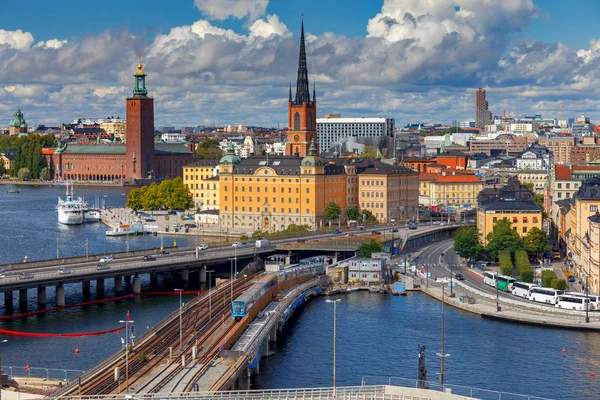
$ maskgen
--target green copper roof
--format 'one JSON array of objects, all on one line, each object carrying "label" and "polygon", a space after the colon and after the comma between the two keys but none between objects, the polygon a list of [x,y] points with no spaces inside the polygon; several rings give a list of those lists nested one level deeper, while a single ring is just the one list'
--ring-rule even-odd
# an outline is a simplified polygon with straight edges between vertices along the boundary
[{"label": "green copper roof", "polygon": [[235,154],[235,150],[233,144],[234,143],[230,140],[227,147],[225,155],[221,158],[220,163],[221,164],[227,164],[236,165],[240,163],[241,163],[241,158],[237,155]]},{"label": "green copper roof", "polygon": [[23,128],[27,128],[27,125],[25,120],[23,114],[19,108],[18,108],[13,115],[13,119],[11,120],[9,125],[10,127]]},{"label": "green copper roof", "polygon": [[313,139],[309,148],[308,154],[307,156],[303,158],[302,163],[303,166],[322,166],[323,164],[323,160],[319,157],[317,153],[315,144]]}]

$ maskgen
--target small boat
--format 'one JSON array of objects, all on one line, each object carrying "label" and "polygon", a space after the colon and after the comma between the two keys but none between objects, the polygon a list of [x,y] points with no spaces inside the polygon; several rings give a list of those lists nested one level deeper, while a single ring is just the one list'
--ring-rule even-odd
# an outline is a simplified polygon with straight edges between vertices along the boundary
[{"label": "small boat", "polygon": [[91,208],[92,209],[88,209],[84,210],[84,222],[97,222],[101,221],[101,213],[99,209]]},{"label": "small boat", "polygon": [[8,190],[7,189],[7,193],[20,193],[20,191],[21,190],[12,188]]},{"label": "small boat", "polygon": [[134,222],[130,224],[119,224],[119,227],[109,230],[105,232],[106,236],[114,237],[117,236],[141,235],[145,234],[144,233],[143,228],[143,224],[138,222]]}]

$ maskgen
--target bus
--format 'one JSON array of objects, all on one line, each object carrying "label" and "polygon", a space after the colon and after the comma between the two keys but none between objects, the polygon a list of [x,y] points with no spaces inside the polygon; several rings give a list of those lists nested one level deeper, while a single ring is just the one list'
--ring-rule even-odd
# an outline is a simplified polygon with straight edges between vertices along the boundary
[{"label": "bus", "polygon": [[574,310],[585,311],[585,304],[589,304],[589,300],[584,297],[574,296],[569,295],[565,294],[565,295],[559,295],[555,306],[558,308],[570,309]]},{"label": "bus", "polygon": [[585,296],[587,295],[577,292],[566,292],[565,295],[584,298],[588,297],[589,298],[590,306],[589,310],[599,310],[600,308],[600,296],[595,295],[591,295]]},{"label": "bus", "polygon": [[512,286],[516,281],[516,279],[506,276],[500,275],[498,276],[497,277],[498,285],[498,289],[506,292],[510,292],[512,290]]},{"label": "bus", "polygon": [[484,272],[484,276],[483,283],[490,286],[495,287],[496,287],[496,283],[497,273],[493,272]]},{"label": "bus", "polygon": [[564,295],[564,290],[558,290],[550,288],[534,287],[529,292],[528,298],[532,301],[549,304],[556,305],[558,300],[558,296]]},{"label": "bus", "polygon": [[512,286],[512,294],[517,296],[522,297],[527,299],[529,294],[530,289],[531,289],[538,286],[536,284],[530,283],[519,282],[515,282]]}]

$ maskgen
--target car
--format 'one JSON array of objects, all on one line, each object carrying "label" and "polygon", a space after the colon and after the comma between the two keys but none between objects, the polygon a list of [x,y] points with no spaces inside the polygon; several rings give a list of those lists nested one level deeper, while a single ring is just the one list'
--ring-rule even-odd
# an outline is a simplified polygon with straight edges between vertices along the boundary
[{"label": "car", "polygon": [[5,271],[3,267],[0,267],[0,273],[4,273]]},{"label": "car", "polygon": [[156,221],[152,216],[146,216],[142,218],[147,222],[151,222]]},{"label": "car", "polygon": [[296,242],[299,243],[304,243],[307,241],[304,239],[297,239]]},{"label": "car", "polygon": [[186,223],[185,226],[191,228],[197,228],[197,225],[194,223]]},{"label": "car", "polygon": [[575,277],[573,275],[569,275],[568,278],[568,282],[573,283],[577,282],[576,281]]},{"label": "car", "polygon": [[0,279],[2,279],[6,278],[6,275],[4,274],[0,274]]},{"label": "car", "polygon": [[376,235],[380,235],[383,234],[379,231],[372,231],[371,234]]},{"label": "car", "polygon": [[390,229],[390,232],[395,233],[399,232],[398,231],[398,229],[394,228]]},{"label": "car", "polygon": [[103,263],[101,264],[97,264],[97,270],[99,271],[103,270],[107,270],[111,269],[110,265],[106,264],[107,263]]},{"label": "car", "polygon": [[343,232],[339,229],[337,229],[333,231],[333,234],[340,234]]},{"label": "car", "polygon": [[104,256],[98,261],[101,263],[106,263],[111,262],[113,261],[113,257],[111,256]]},{"label": "car", "polygon": [[30,272],[21,272],[18,277],[19,280],[33,279],[34,277],[34,275]]},{"label": "car", "polygon": [[58,269],[58,273],[61,274],[69,274],[71,273],[70,269],[65,267],[62,267]]},{"label": "car", "polygon": [[175,215],[178,213],[174,210],[170,210],[166,213],[169,215]]},{"label": "car", "polygon": [[365,230],[364,226],[359,226],[358,229],[360,231],[364,231]]},{"label": "car", "polygon": [[153,255],[144,255],[143,258],[144,261],[151,261],[156,260],[156,257]]},{"label": "car", "polygon": [[462,274],[458,273],[456,275],[455,273],[455,278],[457,281],[461,281],[464,280],[464,276]]},{"label": "car", "polygon": [[202,244],[197,247],[197,248],[199,251],[206,250],[208,249],[208,245],[206,244]]},{"label": "car", "polygon": [[156,254],[160,256],[164,255],[168,255],[169,253],[170,252],[166,250],[162,250],[160,251]]},{"label": "car", "polygon": [[183,226],[179,223],[176,223],[172,226],[175,228],[180,228]]},{"label": "car", "polygon": [[474,223],[477,222],[473,219],[470,219],[469,218],[468,223]]},{"label": "car", "polygon": [[240,242],[234,242],[232,245],[232,247],[237,248],[237,247],[241,247],[243,244]]}]

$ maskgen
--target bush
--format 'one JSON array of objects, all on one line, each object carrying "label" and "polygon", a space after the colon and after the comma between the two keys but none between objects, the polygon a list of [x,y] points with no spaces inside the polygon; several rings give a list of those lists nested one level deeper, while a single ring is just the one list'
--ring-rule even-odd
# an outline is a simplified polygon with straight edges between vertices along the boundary
[{"label": "bush", "polygon": [[239,239],[242,241],[248,240],[249,239],[248,235],[244,234],[240,235]]},{"label": "bush", "polygon": [[558,279],[554,280],[553,278],[552,282],[552,286],[554,289],[561,290],[566,290],[567,286],[567,281],[564,279]]},{"label": "bush", "polygon": [[501,275],[509,276],[513,276],[512,275],[513,270],[512,265],[506,266],[501,265],[500,267],[500,271]]},{"label": "bush", "polygon": [[520,280],[523,282],[529,283],[533,283],[533,279],[534,275],[533,270],[530,266],[529,270],[523,269],[520,272]]},{"label": "bush", "polygon": [[553,287],[552,284],[552,280],[557,278],[555,271],[547,270],[546,271],[542,271],[542,286],[545,287]]},{"label": "bush", "polygon": [[510,276],[512,276],[512,272],[513,268],[510,252],[508,251],[501,251],[498,255],[499,262],[502,276],[503,275]]},{"label": "bush", "polygon": [[29,169],[27,168],[20,168],[18,172],[18,179],[22,181],[29,181],[31,178],[31,174]]}]

